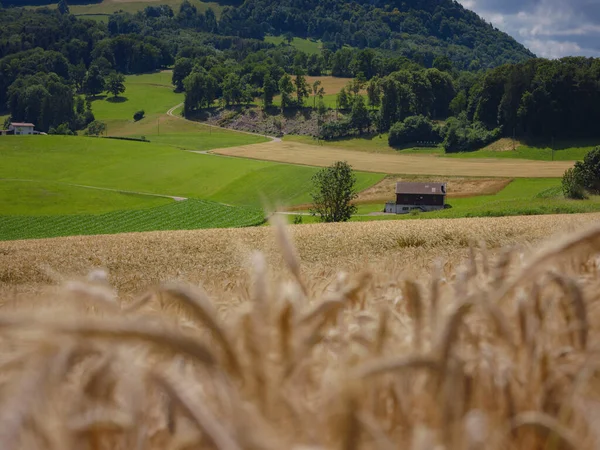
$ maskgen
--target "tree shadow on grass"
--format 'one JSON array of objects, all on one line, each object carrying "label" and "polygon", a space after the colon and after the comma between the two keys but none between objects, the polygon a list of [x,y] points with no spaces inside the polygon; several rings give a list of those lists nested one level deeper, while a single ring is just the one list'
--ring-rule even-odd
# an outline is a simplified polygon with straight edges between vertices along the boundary
[{"label": "tree shadow on grass", "polygon": [[114,103],[123,103],[128,101],[128,98],[126,97],[119,96],[117,97],[109,97],[105,99],[107,102]]}]

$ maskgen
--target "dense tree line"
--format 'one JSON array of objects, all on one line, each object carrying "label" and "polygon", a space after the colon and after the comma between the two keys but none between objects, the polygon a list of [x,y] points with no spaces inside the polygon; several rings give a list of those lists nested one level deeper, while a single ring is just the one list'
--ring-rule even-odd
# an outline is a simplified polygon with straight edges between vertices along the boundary
[{"label": "dense tree line", "polygon": [[290,32],[297,36],[318,38],[339,48],[346,44],[360,48],[366,47],[393,50],[430,67],[438,55],[449,55],[459,68],[487,68],[510,62],[517,62],[530,58],[534,55],[509,36],[492,27],[474,13],[463,8],[459,3],[452,0],[428,1],[412,0],[394,1],[372,0],[357,0],[349,2],[342,0],[308,0],[300,2],[293,0],[247,0],[239,7],[224,8],[219,23],[219,31],[223,34],[260,38],[266,33],[279,34]]},{"label": "dense tree line", "polygon": [[535,59],[521,64],[507,65],[489,72],[470,90],[467,109],[468,118],[473,121],[482,123],[490,129],[501,127],[504,134],[509,135],[551,137],[581,137],[598,135],[597,126],[600,116],[599,102],[600,98],[600,59],[577,57],[569,57],[558,60]]}]

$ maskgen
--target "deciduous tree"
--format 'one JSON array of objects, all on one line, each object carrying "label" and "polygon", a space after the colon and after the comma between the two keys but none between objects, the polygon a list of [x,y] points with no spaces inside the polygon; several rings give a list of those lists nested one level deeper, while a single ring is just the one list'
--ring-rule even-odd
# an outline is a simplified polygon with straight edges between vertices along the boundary
[{"label": "deciduous tree", "polygon": [[339,161],[328,167],[324,168],[318,171],[313,177],[313,190],[311,194],[313,202],[311,209],[311,214],[319,217],[320,221],[325,222],[344,222],[349,220],[356,211],[356,206],[351,203],[358,195],[355,188],[356,182],[356,177],[350,165],[344,161]]},{"label": "deciduous tree", "polygon": [[113,72],[107,77],[106,84],[106,91],[113,94],[114,99],[121,93],[125,92],[126,88],[124,83],[125,79],[124,75],[114,72]]},{"label": "deciduous tree", "polygon": [[104,91],[105,87],[105,81],[100,70],[98,66],[92,65],[89,69],[87,74],[84,80],[83,89],[85,93],[91,96],[95,96],[99,94]]},{"label": "deciduous tree", "polygon": [[291,78],[288,74],[284,74],[279,81],[279,90],[281,94],[281,106],[282,110],[286,109],[293,105],[292,94],[294,91],[294,85]]}]

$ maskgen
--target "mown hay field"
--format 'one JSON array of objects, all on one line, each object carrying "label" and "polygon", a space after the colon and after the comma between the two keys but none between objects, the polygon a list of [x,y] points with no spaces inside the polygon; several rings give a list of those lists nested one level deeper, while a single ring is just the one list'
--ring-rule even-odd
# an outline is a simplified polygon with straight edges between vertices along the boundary
[{"label": "mown hay field", "polygon": [[327,166],[339,160],[344,160],[351,164],[355,170],[384,173],[401,174],[455,176],[504,177],[504,178],[531,177],[561,177],[566,169],[573,166],[572,161],[538,161],[507,159],[473,159],[441,158],[431,155],[370,153],[285,141],[283,142],[245,146],[214,150],[214,153],[231,156],[315,166]]},{"label": "mown hay field", "polygon": [[[167,448],[230,449],[531,449],[536,448],[597,449],[600,324],[598,292],[600,233],[596,215],[366,224],[140,234],[0,243],[0,281],[2,338],[0,426],[4,449],[163,449]],[[38,296],[38,288],[49,283],[56,286]]]}]

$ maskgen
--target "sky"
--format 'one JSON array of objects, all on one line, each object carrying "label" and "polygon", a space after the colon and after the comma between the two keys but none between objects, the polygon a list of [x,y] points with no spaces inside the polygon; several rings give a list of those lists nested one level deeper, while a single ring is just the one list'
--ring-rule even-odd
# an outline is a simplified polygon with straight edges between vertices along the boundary
[{"label": "sky", "polygon": [[565,56],[589,56],[600,57],[600,0],[458,0],[463,6],[474,11],[497,28],[509,34],[528,48],[539,57],[552,58],[559,58]]}]

